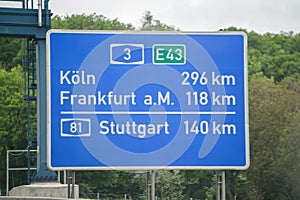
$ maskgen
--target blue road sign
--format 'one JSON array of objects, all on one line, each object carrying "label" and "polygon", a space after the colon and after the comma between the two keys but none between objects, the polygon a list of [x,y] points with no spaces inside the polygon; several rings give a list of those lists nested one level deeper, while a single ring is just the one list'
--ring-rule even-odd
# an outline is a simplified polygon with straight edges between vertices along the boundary
[{"label": "blue road sign", "polygon": [[247,36],[241,32],[199,33],[160,33],[64,31],[51,30],[47,35],[47,51],[48,61],[47,68],[48,128],[48,167],[54,170],[71,169],[156,169],[160,168],[177,169],[246,169],[249,165],[249,155],[247,77]]}]

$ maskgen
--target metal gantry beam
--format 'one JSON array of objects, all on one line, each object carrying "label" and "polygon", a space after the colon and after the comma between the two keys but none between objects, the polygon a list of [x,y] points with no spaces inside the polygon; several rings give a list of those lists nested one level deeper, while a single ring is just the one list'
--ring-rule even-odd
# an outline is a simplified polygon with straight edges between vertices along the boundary
[{"label": "metal gantry beam", "polygon": [[[46,33],[50,28],[51,24],[51,12],[47,9],[37,10],[39,9],[34,9],[12,8],[0,8],[0,35],[3,36],[18,37],[22,37],[26,38],[31,37],[38,39],[45,39]],[[39,17],[39,13],[41,13],[41,17]]]}]

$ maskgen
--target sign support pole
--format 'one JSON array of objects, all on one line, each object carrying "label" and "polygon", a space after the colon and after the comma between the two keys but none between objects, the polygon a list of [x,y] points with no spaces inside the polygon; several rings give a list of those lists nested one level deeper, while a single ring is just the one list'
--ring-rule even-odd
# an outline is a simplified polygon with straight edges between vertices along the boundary
[{"label": "sign support pole", "polygon": [[151,192],[150,188],[151,184],[149,183],[150,181],[150,171],[147,171],[146,174],[146,200],[150,200],[150,190]]},{"label": "sign support pole", "polygon": [[218,169],[216,172],[216,200],[220,200],[220,184],[219,186],[220,182],[219,171]]},{"label": "sign support pole", "polygon": [[152,176],[151,187],[151,200],[155,200],[155,170],[152,170],[152,174],[151,172]]},{"label": "sign support pole", "polygon": [[48,169],[47,164],[47,136],[46,132],[47,122],[47,107],[46,90],[47,92],[46,83],[46,39],[41,39],[37,41],[37,52],[37,87],[38,91],[37,100],[37,122],[38,128],[37,126],[38,144],[38,153],[37,170],[35,178],[35,182],[44,181],[57,181],[57,176],[55,172]]},{"label": "sign support pole", "polygon": [[223,169],[222,174],[222,200],[226,200],[226,188],[225,185],[226,187],[225,182],[225,172]]}]

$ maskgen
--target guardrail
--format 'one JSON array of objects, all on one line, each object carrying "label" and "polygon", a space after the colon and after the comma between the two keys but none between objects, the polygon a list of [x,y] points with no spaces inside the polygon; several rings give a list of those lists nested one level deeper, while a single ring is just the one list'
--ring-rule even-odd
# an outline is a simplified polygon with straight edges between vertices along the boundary
[{"label": "guardrail", "polygon": [[[7,157],[6,162],[7,160],[6,169],[6,194],[8,197],[9,187],[9,175],[10,171],[23,171],[32,170],[36,170],[36,167],[30,167],[32,168],[24,167],[11,167],[10,164],[10,155],[15,155],[21,153],[26,153],[29,151],[27,150],[7,150],[6,159]],[[30,152],[37,152],[37,150],[30,150]]]}]

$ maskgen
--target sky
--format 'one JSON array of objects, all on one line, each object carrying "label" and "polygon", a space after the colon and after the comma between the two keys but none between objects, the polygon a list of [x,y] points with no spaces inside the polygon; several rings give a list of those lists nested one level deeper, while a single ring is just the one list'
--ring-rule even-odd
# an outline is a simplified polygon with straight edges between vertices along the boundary
[{"label": "sky", "polygon": [[286,32],[293,31],[300,34],[300,0],[147,0],[81,0],[49,0],[49,7],[55,15],[87,14],[95,13],[101,15],[101,14],[110,19],[117,19],[121,22],[126,23],[130,23],[137,28],[141,26],[141,20],[146,11],[150,11],[154,18],[168,25],[172,25],[183,31],[215,31],[233,26],[261,33],[271,32],[272,33],[278,33],[282,31]]},{"label": "sky", "polygon": [[141,20],[146,11],[150,11],[155,18],[168,25],[172,25],[183,31],[215,31],[233,26],[261,33],[271,32],[276,33],[293,31],[300,34],[300,0],[147,0],[81,0],[49,0],[50,8],[55,15],[63,15],[80,14],[84,13],[89,14],[94,13],[101,14],[110,19],[118,18],[120,22],[133,24],[137,28],[141,26]]}]

